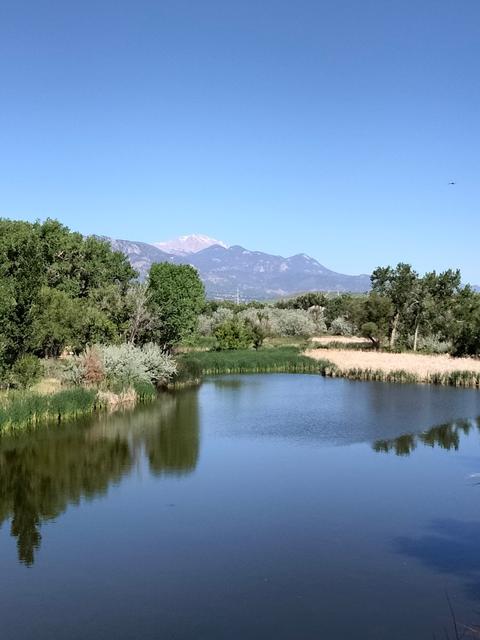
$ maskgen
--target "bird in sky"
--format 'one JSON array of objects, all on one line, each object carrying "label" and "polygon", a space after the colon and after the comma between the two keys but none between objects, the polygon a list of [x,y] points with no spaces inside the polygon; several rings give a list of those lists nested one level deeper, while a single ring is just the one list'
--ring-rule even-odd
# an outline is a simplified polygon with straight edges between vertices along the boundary
[{"label": "bird in sky", "polygon": [[454,181],[450,181],[448,184],[453,186],[454,185],[457,183]]}]

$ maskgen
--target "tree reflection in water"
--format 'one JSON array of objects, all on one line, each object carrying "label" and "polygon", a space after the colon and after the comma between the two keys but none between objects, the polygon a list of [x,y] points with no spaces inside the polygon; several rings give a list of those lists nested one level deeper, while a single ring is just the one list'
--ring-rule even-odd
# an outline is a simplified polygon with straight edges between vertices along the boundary
[{"label": "tree reflection in water", "polygon": [[106,493],[109,487],[131,471],[138,458],[145,454],[149,462],[150,471],[156,475],[171,474],[181,475],[190,473],[195,469],[199,450],[199,428],[197,394],[194,389],[174,394],[163,394],[159,401],[150,406],[141,407],[133,412],[100,416],[94,421],[79,421],[64,427],[57,426],[16,437],[5,437],[0,440],[0,526],[11,518],[11,535],[16,537],[19,561],[28,566],[33,565],[36,551],[41,544],[41,524],[57,517],[72,504],[79,504],[82,499],[91,500]]},{"label": "tree reflection in water", "polygon": [[417,435],[409,434],[405,434],[390,440],[378,440],[372,446],[374,451],[384,453],[393,453],[399,456],[408,456],[416,449],[419,444],[426,446],[433,447],[438,446],[443,449],[448,450],[458,450],[462,434],[467,435],[474,429],[480,430],[480,418],[470,419],[458,420],[437,426],[430,429]]}]

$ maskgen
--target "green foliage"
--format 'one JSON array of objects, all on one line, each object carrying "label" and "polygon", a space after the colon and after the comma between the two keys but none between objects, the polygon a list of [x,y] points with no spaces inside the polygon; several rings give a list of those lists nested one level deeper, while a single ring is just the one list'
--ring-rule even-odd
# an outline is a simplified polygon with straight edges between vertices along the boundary
[{"label": "green foliage", "polygon": [[352,323],[348,321],[345,317],[340,316],[333,320],[330,326],[330,331],[332,335],[347,336],[352,336],[354,333],[354,327]]},{"label": "green foliage", "polygon": [[83,388],[76,388],[62,391],[51,395],[42,395],[30,393],[12,394],[5,404],[0,407],[0,432],[20,429],[50,421],[62,421],[93,412],[96,405],[96,391]]},{"label": "green foliage", "polygon": [[176,372],[176,367],[173,358],[162,350],[158,345],[148,344],[141,347],[137,347],[131,344],[100,346],[98,347],[107,379],[111,383],[117,382],[126,385],[131,385],[143,383],[152,383],[156,385],[166,384]]},{"label": "green foliage", "polygon": [[4,364],[11,366],[21,355],[32,352],[38,355],[57,355],[67,346],[80,350],[89,342],[96,340],[114,340],[120,338],[126,322],[126,313],[122,300],[135,273],[124,255],[113,251],[107,242],[93,237],[85,238],[80,233],[73,233],[55,220],[32,223],[0,219],[0,354]]},{"label": "green foliage", "polygon": [[324,294],[315,292],[308,292],[308,293],[297,296],[293,298],[278,301],[275,305],[276,308],[283,309],[298,309],[307,310],[314,306],[324,307],[326,305],[327,299]]},{"label": "green foliage", "polygon": [[204,305],[205,299],[204,288],[197,271],[189,265],[176,265],[168,263],[158,263],[151,266],[148,283],[149,307],[153,320],[153,327],[151,331],[151,338],[162,345],[169,350],[176,344],[190,335],[195,331],[199,315]]},{"label": "green foliage", "polygon": [[253,345],[253,337],[252,326],[235,318],[227,321],[217,327],[214,332],[214,336],[216,340],[216,347],[220,350],[231,350],[246,349]]},{"label": "green foliage", "polygon": [[371,321],[364,323],[361,327],[361,333],[362,337],[365,337],[371,340],[374,346],[378,349],[381,339],[382,335],[377,324]]},{"label": "green foliage", "polygon": [[480,294],[476,293],[469,287],[465,288],[458,297],[453,311],[454,319],[452,334],[454,355],[460,356],[469,355],[477,356],[480,355]]},{"label": "green foliage", "polygon": [[204,352],[185,354],[179,357],[179,367],[192,367],[198,375],[199,370],[203,375],[216,374],[241,373],[277,372],[296,373],[322,373],[327,368],[335,369],[333,364],[325,360],[315,360],[301,354],[298,348],[292,347],[283,347],[279,348],[267,348],[255,350],[247,350]]},{"label": "green foliage", "polygon": [[20,357],[13,365],[10,372],[10,379],[13,386],[20,389],[26,389],[35,384],[40,378],[43,372],[43,367],[41,361],[35,356],[31,354],[27,354]]}]

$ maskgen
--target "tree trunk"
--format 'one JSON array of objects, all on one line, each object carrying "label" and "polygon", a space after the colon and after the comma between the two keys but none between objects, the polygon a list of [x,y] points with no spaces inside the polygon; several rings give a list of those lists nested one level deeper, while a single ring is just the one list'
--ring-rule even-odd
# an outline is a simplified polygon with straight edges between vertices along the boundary
[{"label": "tree trunk", "polygon": [[399,318],[399,313],[397,312],[394,317],[391,334],[390,339],[390,348],[393,349],[395,345],[396,340],[397,330]]},{"label": "tree trunk", "polygon": [[417,349],[418,340],[419,334],[419,324],[421,324],[417,321],[415,328],[414,340],[413,347],[414,353]]}]

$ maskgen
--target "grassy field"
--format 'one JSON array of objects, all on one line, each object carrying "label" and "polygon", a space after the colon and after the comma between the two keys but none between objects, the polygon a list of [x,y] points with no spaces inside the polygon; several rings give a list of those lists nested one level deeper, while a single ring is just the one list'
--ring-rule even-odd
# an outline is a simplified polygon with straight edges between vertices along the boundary
[{"label": "grassy field", "polygon": [[305,356],[322,361],[328,360],[334,365],[338,374],[350,378],[410,382],[421,382],[459,386],[480,387],[480,360],[469,358],[456,358],[446,355],[424,355],[412,353],[385,353],[373,351],[364,351],[348,349],[334,349],[323,348],[319,349],[309,349],[305,352]]}]

